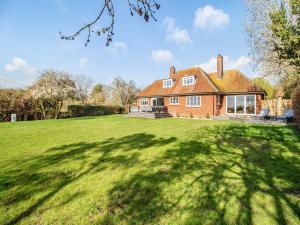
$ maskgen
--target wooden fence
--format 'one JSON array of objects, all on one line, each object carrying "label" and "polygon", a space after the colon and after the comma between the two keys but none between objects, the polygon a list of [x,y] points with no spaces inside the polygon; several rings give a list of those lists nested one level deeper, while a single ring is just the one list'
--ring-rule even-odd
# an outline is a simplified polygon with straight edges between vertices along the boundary
[{"label": "wooden fence", "polygon": [[270,115],[276,116],[278,115],[282,115],[283,112],[287,109],[293,108],[292,107],[292,100],[290,99],[281,99],[279,98],[277,99],[263,100],[262,103],[262,108],[269,108],[270,110]]}]

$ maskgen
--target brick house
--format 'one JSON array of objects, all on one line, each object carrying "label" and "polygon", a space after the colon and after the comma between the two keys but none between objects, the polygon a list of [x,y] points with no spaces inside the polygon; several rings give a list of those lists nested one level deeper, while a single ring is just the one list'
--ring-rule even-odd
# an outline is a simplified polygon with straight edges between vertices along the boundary
[{"label": "brick house", "polygon": [[261,108],[261,100],[263,100],[266,93],[240,72],[236,70],[223,71],[223,58],[220,54],[217,58],[217,71],[213,73],[207,73],[199,67],[195,67],[178,71],[172,66],[170,69],[170,73],[168,78],[157,80],[140,92],[137,99],[137,106],[140,111],[147,111],[155,109],[163,108],[169,113],[174,116],[183,116],[204,117],[213,116],[236,115],[254,115],[260,112]]}]

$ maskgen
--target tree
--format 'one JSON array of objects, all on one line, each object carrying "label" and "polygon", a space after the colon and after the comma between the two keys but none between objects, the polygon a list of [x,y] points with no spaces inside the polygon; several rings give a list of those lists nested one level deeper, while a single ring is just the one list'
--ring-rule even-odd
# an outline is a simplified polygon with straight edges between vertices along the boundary
[{"label": "tree", "polygon": [[248,35],[248,39],[251,51],[250,54],[253,59],[253,66],[262,72],[266,76],[270,76],[270,75],[282,77],[289,73],[295,72],[299,73],[300,69],[300,0],[247,0],[248,11],[246,19],[246,30]]},{"label": "tree", "polygon": [[261,77],[262,78],[254,78],[253,80],[256,85],[266,91],[267,95],[266,98],[269,99],[273,99],[274,97],[275,91],[273,85],[267,80]]},{"label": "tree", "polygon": [[0,121],[2,120],[6,121],[10,119],[10,115],[13,114],[17,114],[18,119],[21,119],[21,117],[25,120],[27,120],[28,115],[30,115],[38,113],[38,111],[36,111],[36,105],[34,105],[34,102],[32,98],[28,95],[28,91],[27,90],[19,89],[0,89]]},{"label": "tree", "polygon": [[105,88],[105,86],[101,84],[96,84],[93,89],[92,92],[91,97],[93,101],[93,102],[98,103],[104,104],[107,98],[107,94]]},{"label": "tree", "polygon": [[[115,15],[114,6],[113,0],[104,0],[103,5],[96,19],[82,26],[79,30],[74,33],[70,35],[64,35],[60,32],[61,39],[66,40],[73,40],[79,36],[82,32],[87,32],[87,38],[84,46],[87,46],[91,39],[92,34],[99,36],[106,35],[106,47],[112,42],[112,37],[114,34]],[[136,14],[144,18],[145,21],[148,22],[150,18],[156,21],[155,15],[156,11],[160,9],[160,4],[155,0],[128,0],[128,5],[130,12],[132,16]],[[110,18],[110,22],[109,25],[94,29],[98,24],[99,26],[100,21],[103,21],[103,16],[107,13]]]},{"label": "tree", "polygon": [[121,77],[115,77],[112,83],[113,95],[113,96],[115,103],[125,107],[132,103],[135,99],[136,97],[137,89],[135,84],[132,80],[128,81],[123,80]]},{"label": "tree", "polygon": [[282,78],[281,79],[278,86],[282,89],[284,95],[283,97],[287,99],[290,99],[300,80],[300,74],[295,73],[291,73],[289,74],[288,74]]},{"label": "tree", "polygon": [[82,102],[86,101],[89,97],[91,92],[92,86],[94,82],[91,78],[84,75],[77,75],[79,76],[74,76],[74,80],[76,88],[76,98],[82,101]]},{"label": "tree", "polygon": [[46,119],[47,113],[54,114],[54,118],[57,119],[59,115],[62,105],[62,100],[75,99],[76,95],[76,85],[69,74],[65,72],[56,71],[52,70],[48,70],[43,72],[39,78],[29,90],[31,94],[36,101],[42,113],[44,118]]}]

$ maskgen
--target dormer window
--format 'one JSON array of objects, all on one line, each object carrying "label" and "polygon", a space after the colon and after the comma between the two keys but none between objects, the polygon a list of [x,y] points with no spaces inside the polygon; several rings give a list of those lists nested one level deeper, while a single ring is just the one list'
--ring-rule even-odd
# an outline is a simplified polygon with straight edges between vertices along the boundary
[{"label": "dormer window", "polygon": [[167,80],[163,80],[163,88],[165,88],[172,87],[173,83],[173,80],[171,79],[165,79]]},{"label": "dormer window", "polygon": [[186,85],[191,85],[195,84],[195,76],[184,76],[182,82],[183,80],[183,85],[188,86]]}]

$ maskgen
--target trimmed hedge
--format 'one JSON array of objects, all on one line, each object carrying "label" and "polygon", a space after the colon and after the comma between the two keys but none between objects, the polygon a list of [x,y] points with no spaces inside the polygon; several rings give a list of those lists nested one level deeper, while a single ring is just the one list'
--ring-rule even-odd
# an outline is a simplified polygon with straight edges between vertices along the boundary
[{"label": "trimmed hedge", "polygon": [[294,91],[292,97],[292,104],[295,115],[296,123],[299,129],[300,129],[300,82]]},{"label": "trimmed hedge", "polygon": [[92,116],[99,116],[115,114],[121,114],[125,112],[125,108],[120,106],[111,106],[103,105],[99,106],[91,105],[69,105],[68,107],[68,111],[69,117],[73,117]]}]

